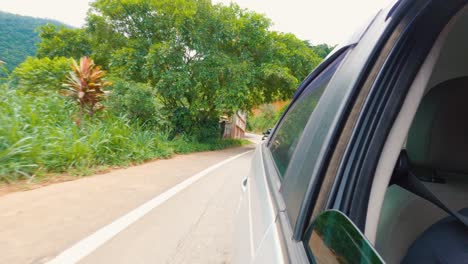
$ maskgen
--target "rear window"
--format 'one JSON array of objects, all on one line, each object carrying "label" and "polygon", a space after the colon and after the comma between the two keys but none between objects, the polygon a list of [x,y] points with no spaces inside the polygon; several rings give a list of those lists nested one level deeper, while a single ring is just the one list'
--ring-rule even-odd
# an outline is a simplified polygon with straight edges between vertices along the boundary
[{"label": "rear window", "polygon": [[293,103],[284,116],[270,141],[269,147],[281,179],[283,177],[287,169],[295,149],[309,118],[319,101],[324,91],[341,62],[344,56],[340,56],[319,74],[316,78],[311,81],[299,96]]}]

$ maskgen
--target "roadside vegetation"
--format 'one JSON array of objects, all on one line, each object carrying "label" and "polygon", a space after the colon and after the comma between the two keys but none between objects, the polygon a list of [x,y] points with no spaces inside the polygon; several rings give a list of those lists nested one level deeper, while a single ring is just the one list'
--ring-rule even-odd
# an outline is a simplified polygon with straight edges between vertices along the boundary
[{"label": "roadside vegetation", "polygon": [[[87,19],[87,25],[82,28],[74,29],[48,24],[39,29],[40,40],[35,57],[29,57],[0,80],[0,182],[11,182],[23,179],[37,179],[49,173],[63,173],[86,174],[99,167],[128,165],[156,158],[167,158],[174,154],[217,149],[241,145],[245,141],[221,139],[219,116],[232,114],[240,110],[249,112],[256,106],[290,98],[298,84],[323,59],[313,50],[318,48],[298,39],[293,35],[270,31],[271,21],[262,15],[242,9],[235,5],[212,5],[210,1],[198,0],[181,1],[111,0],[98,0],[93,3]],[[279,116],[279,112],[264,111],[261,115],[249,121],[249,126],[258,132],[272,126],[271,122]]]},{"label": "roadside vegetation", "polygon": [[277,109],[271,104],[265,104],[260,107],[259,108],[256,113],[252,113],[247,120],[247,130],[257,134],[261,134],[270,128],[273,128],[283,113],[286,109],[290,103],[288,103],[279,109]]},{"label": "roadside vegetation", "polygon": [[1,85],[0,90],[0,124],[0,181],[8,182],[33,177],[39,178],[48,173],[70,172],[76,174],[90,173],[93,167],[97,167],[117,165],[122,166],[133,164],[156,158],[166,158],[176,153],[186,153],[198,151],[213,150],[240,145],[244,142],[238,140],[207,139],[203,142],[197,142],[186,136],[180,135],[171,139],[168,128],[154,129],[129,118],[118,109],[110,108],[99,113],[94,117],[84,116],[77,125],[80,110],[74,102],[65,98],[57,93],[52,93],[46,96],[26,94],[21,91],[8,89],[7,85]]}]

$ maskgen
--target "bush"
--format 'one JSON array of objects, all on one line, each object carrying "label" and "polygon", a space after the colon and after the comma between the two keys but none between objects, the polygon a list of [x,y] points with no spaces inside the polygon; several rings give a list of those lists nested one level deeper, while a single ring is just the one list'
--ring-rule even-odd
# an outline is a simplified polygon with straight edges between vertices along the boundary
[{"label": "bush", "polygon": [[221,132],[221,127],[219,122],[219,118],[215,117],[199,120],[198,122],[194,122],[190,128],[188,135],[195,141],[203,143],[210,142],[215,142],[220,139],[222,135]]},{"label": "bush", "polygon": [[169,118],[171,125],[171,138],[173,138],[182,135],[187,138],[189,138],[193,141],[203,142],[207,142],[215,140],[220,139],[222,134],[221,133],[220,118],[214,114],[214,116],[204,115],[204,113],[191,113],[189,109],[185,107],[176,107],[172,113],[167,109],[163,109]]},{"label": "bush", "polygon": [[16,68],[15,68],[10,76],[10,80],[13,87],[23,91],[26,93],[43,94],[47,94],[51,92],[59,92],[62,88],[62,84],[65,80],[70,70],[71,60],[63,57],[57,57],[53,59],[47,58],[41,58],[41,59],[29,57]]},{"label": "bush", "polygon": [[125,115],[129,120],[145,127],[158,128],[165,130],[168,124],[161,114],[161,106],[159,105],[157,97],[153,89],[147,85],[130,81],[126,81],[119,79],[115,79],[111,88],[111,92],[107,104],[110,110],[111,111],[118,115]]},{"label": "bush", "polygon": [[104,80],[107,71],[102,71],[100,66],[96,65],[92,59],[88,57],[82,57],[79,62],[79,64],[73,59],[71,59],[71,65],[72,71],[70,71],[67,80],[62,84],[65,89],[61,90],[61,94],[69,97],[80,106],[80,113],[82,114],[86,112],[89,116],[93,116],[98,111],[103,110],[102,102],[106,97],[105,87],[111,84],[111,83]]}]

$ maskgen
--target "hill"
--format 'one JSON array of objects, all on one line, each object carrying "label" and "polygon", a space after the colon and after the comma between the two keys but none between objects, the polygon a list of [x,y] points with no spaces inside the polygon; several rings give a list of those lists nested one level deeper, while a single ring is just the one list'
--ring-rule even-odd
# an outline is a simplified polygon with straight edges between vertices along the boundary
[{"label": "hill", "polygon": [[36,44],[40,39],[36,30],[38,27],[49,23],[57,25],[63,25],[62,23],[52,20],[17,15],[0,11],[0,60],[5,62],[8,69],[11,70],[24,60],[28,56],[34,56],[36,52]]}]

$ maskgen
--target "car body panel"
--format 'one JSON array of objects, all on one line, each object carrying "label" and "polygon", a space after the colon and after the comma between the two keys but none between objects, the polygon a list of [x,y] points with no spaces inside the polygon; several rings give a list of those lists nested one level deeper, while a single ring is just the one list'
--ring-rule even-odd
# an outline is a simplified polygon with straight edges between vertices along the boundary
[{"label": "car body panel", "polygon": [[[237,225],[236,235],[238,238],[235,244],[237,248],[235,250],[236,254],[233,263],[266,263],[264,262],[250,262],[257,258],[257,252],[259,248],[265,248],[279,246],[279,240],[275,230],[275,222],[277,215],[277,210],[273,203],[266,178],[265,171],[263,166],[262,145],[258,145],[253,156],[250,173],[247,178],[247,182],[241,199]],[[268,254],[279,255],[272,251]],[[264,238],[268,236],[268,240]],[[262,246],[262,241],[265,243]]]},{"label": "car body panel", "polygon": [[[311,73],[298,89],[291,104],[300,96],[304,87],[343,52],[347,53],[343,62],[335,73],[339,78],[333,77],[322,96],[327,98],[322,102],[322,98],[311,116],[301,137],[292,159],[298,159],[298,163],[293,161],[287,169],[285,177],[301,173],[320,173],[327,157],[333,151],[331,145],[336,139],[340,125],[345,121],[345,115],[350,112],[348,108],[364,81],[368,78],[366,70],[370,67],[386,42],[387,32],[393,30],[388,15],[392,8],[392,5],[381,11],[371,20],[371,24],[365,27],[354,39],[351,45],[345,45],[329,57]],[[242,198],[239,224],[237,246],[242,251],[237,251],[234,263],[282,263],[286,262],[303,263],[309,262],[300,238],[306,226],[308,217],[304,211],[310,211],[312,198],[316,182],[312,179],[307,187],[306,197],[300,211],[301,217],[298,221],[302,221],[300,227],[293,230],[295,223],[289,223],[285,208],[285,203],[280,190],[285,186],[281,186],[278,174],[275,170],[272,158],[267,147],[268,143],[274,136],[277,124],[267,141],[257,147],[252,163],[251,171],[248,177],[248,182]],[[310,151],[314,151],[316,158],[313,163],[308,164],[304,158]],[[326,131],[315,127],[317,123],[321,124],[325,117],[328,121]],[[323,109],[319,108],[321,104],[335,104],[337,109]],[[321,134],[319,142],[310,136],[317,133]],[[288,113],[288,109],[278,123]]]},{"label": "car body panel", "polygon": [[279,235],[277,231],[277,225],[273,222],[268,229],[258,248],[257,253],[254,257],[252,264],[275,263],[281,263],[285,261],[285,257],[282,253],[281,248],[281,244]]}]

